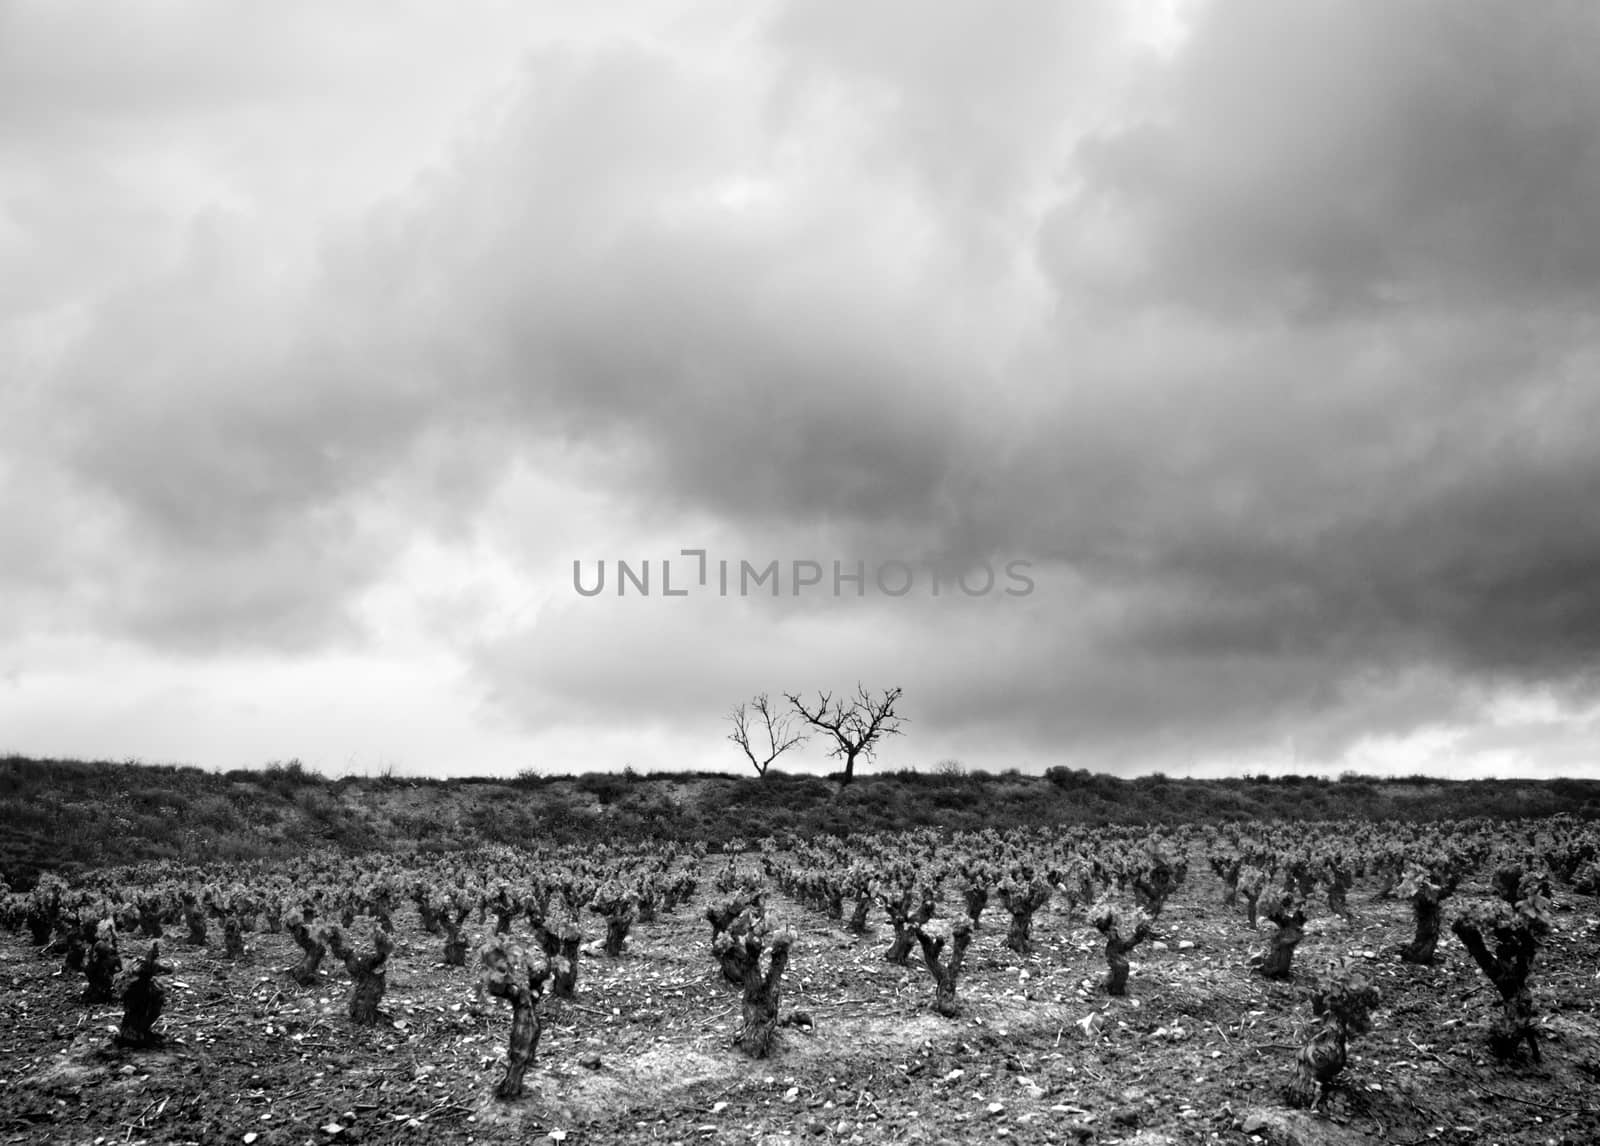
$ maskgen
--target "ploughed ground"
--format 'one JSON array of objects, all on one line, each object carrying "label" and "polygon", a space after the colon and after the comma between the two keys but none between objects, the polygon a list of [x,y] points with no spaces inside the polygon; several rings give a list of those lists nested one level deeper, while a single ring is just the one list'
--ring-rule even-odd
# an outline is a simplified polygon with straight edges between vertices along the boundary
[{"label": "ploughed ground", "polygon": [[[974,936],[958,986],[959,1017],[943,1018],[932,1009],[934,982],[916,954],[905,968],[882,959],[893,935],[880,910],[863,937],[773,892],[769,909],[799,931],[784,984],[785,1025],[769,1058],[752,1061],[734,1046],[740,999],[711,958],[703,900],[633,928],[620,958],[585,947],[574,1000],[544,999],[543,1030],[521,1100],[493,1098],[506,1055],[510,1008],[477,992],[477,967],[444,967],[441,938],[424,933],[409,909],[399,915],[379,1025],[356,1028],[348,1020],[349,974],[329,957],[315,986],[298,987],[284,972],[300,955],[288,934],[248,933],[245,957],[225,959],[217,933],[207,948],[185,946],[178,927],[162,943],[167,997],[160,1049],[130,1050],[114,1045],[121,1005],[81,1003],[82,983],[18,934],[0,933],[0,1141],[25,1143],[295,1143],[704,1142],[1335,1143],[1600,1143],[1600,903],[1557,893],[1554,927],[1531,976],[1542,1027],[1542,1063],[1497,1064],[1486,1041],[1498,999],[1463,947],[1446,931],[1437,967],[1405,965],[1391,951],[1413,933],[1408,906],[1357,884],[1348,923],[1316,903],[1291,983],[1266,982],[1248,964],[1267,944],[1238,910],[1222,907],[1220,883],[1197,863],[1159,918],[1155,942],[1137,948],[1126,998],[1104,994],[1104,939],[1077,913],[1045,908],[1034,920],[1035,954],[1023,958],[1004,948],[1005,915],[991,904]],[[1350,1062],[1319,1110],[1293,1110],[1284,1095],[1312,1021],[1307,983],[1322,963],[1350,955],[1383,993],[1371,1033],[1352,1040]],[[121,955],[131,965],[149,943],[124,936]],[[1487,892],[1476,884],[1461,887],[1453,904]],[[367,923],[359,920],[351,938],[368,945]],[[588,917],[585,938],[600,938],[598,919]]]}]

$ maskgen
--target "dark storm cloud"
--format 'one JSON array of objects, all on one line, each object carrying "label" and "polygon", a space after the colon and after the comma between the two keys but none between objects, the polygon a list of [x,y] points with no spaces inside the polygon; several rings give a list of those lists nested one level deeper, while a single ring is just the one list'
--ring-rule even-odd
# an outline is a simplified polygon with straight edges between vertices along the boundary
[{"label": "dark storm cloud", "polygon": [[[2,575],[33,592],[75,569],[58,596],[99,629],[185,653],[378,641],[360,607],[420,541],[476,545],[551,596],[488,627],[468,616],[440,622],[495,703],[530,728],[637,721],[698,730],[751,691],[902,684],[920,731],[1010,744],[1033,759],[1211,756],[1283,742],[1332,759],[1364,740],[1474,720],[1497,688],[1529,689],[1581,707],[1600,641],[1600,470],[1586,432],[1600,421],[1594,293],[1599,266],[1597,17],[1576,3],[1528,17],[1485,5],[1258,3],[1197,5],[1193,33],[1167,58],[1145,51],[1131,17],[1108,6],[781,6],[696,47],[623,38],[533,46],[500,104],[430,170],[278,247],[281,222],[261,205],[154,213],[150,241],[117,239],[131,266],[83,290],[95,257],[82,245],[43,259],[93,203],[49,209],[73,148],[63,146],[7,204],[12,243],[57,277],[11,300],[38,328],[11,356],[45,380],[0,409],[19,414],[23,488],[0,491],[0,540],[33,548]],[[1007,609],[963,602],[573,602],[565,589],[571,559],[668,556],[709,536],[735,557],[1033,559],[1040,591]],[[611,513],[609,533],[564,515],[520,522],[504,502],[527,472]],[[269,67],[232,76],[203,68],[178,88],[251,108],[284,79]],[[144,217],[160,181],[106,197],[119,234]],[[135,110],[165,130],[183,116],[178,90],[153,84]],[[58,534],[26,525],[18,507],[42,498],[76,522]],[[45,103],[54,81],[36,62],[6,90]],[[50,128],[62,140],[81,129],[59,108]]]},{"label": "dark storm cloud", "polygon": [[[1199,752],[1281,735],[1334,755],[1364,736],[1392,735],[1468,716],[1496,684],[1579,691],[1596,663],[1600,519],[1588,508],[1600,479],[1584,430],[1600,416],[1592,322],[1575,310],[1589,281],[1593,83],[1572,43],[1595,40],[1587,11],[1562,10],[1556,26],[1499,39],[1488,12],[1406,5],[1391,21],[1349,7],[1249,5],[1211,10],[1157,89],[1168,103],[1159,122],[1092,134],[1069,155],[1073,194],[1045,220],[1045,260],[1061,290],[1058,313],[1008,356],[932,386],[914,421],[933,426],[923,469],[908,469],[894,439],[858,438],[883,465],[868,502],[818,474],[831,459],[779,450],[740,491],[768,514],[848,515],[864,506],[902,525],[922,521],[937,548],[992,553],[1021,546],[1099,602],[1090,624],[1072,615],[1086,597],[1055,601],[1048,625],[1007,650],[996,675],[917,672],[963,641],[933,612],[923,617],[938,641],[899,643],[908,673],[874,651],[889,619],[859,626],[861,663],[917,684],[935,726],[1031,728],[1064,747],[1188,738]],[[655,433],[647,482],[694,492],[705,446],[740,440],[736,412],[700,405],[701,433]],[[560,663],[662,664],[632,633],[602,646],[547,631]],[[654,398],[601,413],[667,430],[659,403],[687,394],[665,375]],[[824,383],[789,440],[830,439],[830,393]],[[905,61],[845,55],[843,65],[899,82]],[[712,485],[695,496],[729,516],[751,511]],[[603,708],[643,696],[641,687],[588,691]],[[994,617],[967,637],[994,640],[1006,622]],[[889,124],[914,94],[890,101]],[[893,410],[861,412],[893,427]],[[899,138],[911,155],[929,141]]]},{"label": "dark storm cloud", "polygon": [[1595,574],[1600,528],[1589,505],[1600,477],[1584,428],[1600,416],[1600,392],[1588,381],[1596,363],[1579,326],[1504,318],[1484,324],[1387,322],[1374,330],[1238,335],[1224,373],[1196,359],[1141,387],[1092,386],[1029,433],[1010,481],[1013,497],[986,506],[989,516],[1008,515],[1012,538],[1060,556],[1093,582],[1125,590],[1132,605],[1114,643],[1172,656],[1315,655],[1330,675],[1431,664],[1468,674],[1538,681],[1592,671],[1597,650]]},{"label": "dark storm cloud", "polygon": [[993,370],[957,338],[955,270],[916,204],[805,163],[795,168],[763,134],[758,107],[728,110],[725,92],[707,76],[645,49],[616,49],[595,55],[546,54],[529,61],[526,90],[492,145],[467,160],[441,192],[395,223],[395,260],[448,304],[443,323],[471,334],[455,341],[461,377],[494,408],[538,434],[599,440],[615,449],[614,480],[672,510],[699,509],[755,521],[832,515],[885,523],[930,514],[951,459],[960,458],[969,381]]},{"label": "dark storm cloud", "polygon": [[[1045,227],[1044,260],[1071,290],[1109,291],[1131,302],[1171,302],[1220,314],[1307,317],[1444,305],[1497,305],[1511,297],[1570,307],[1600,284],[1600,208],[1591,191],[1600,175],[1600,80],[1589,62],[1600,43],[1600,12],[1580,1],[1545,5],[1535,19],[1516,19],[1503,4],[1478,0],[1454,4],[1409,0],[1375,9],[1328,0],[1250,0],[1207,7],[1147,118],[1090,135],[1079,145],[1070,170],[1076,187]],[[1110,252],[1095,250],[1108,233],[1117,237]]]}]

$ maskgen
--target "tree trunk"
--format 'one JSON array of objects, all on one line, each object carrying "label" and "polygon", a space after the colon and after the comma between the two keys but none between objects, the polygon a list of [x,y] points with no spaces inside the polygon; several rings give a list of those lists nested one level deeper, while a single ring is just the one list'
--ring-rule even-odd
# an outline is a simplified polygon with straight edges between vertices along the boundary
[{"label": "tree trunk", "polygon": [[138,921],[140,932],[143,937],[159,939],[163,934],[163,929],[159,909],[145,904],[140,904],[138,910]]},{"label": "tree trunk", "polygon": [[1522,1044],[1526,1042],[1532,1061],[1541,1062],[1532,996],[1527,983],[1537,948],[1537,939],[1531,935],[1508,930],[1502,939],[1497,953],[1491,953],[1479,928],[1459,918],[1451,927],[1501,996],[1502,1010],[1490,1029],[1490,1048],[1499,1060],[1507,1063],[1515,1058]]},{"label": "tree trunk", "polygon": [[1008,881],[1000,885],[999,892],[1002,904],[1011,916],[1005,946],[1020,955],[1025,956],[1032,953],[1031,924],[1035,912],[1049,902],[1053,889],[1041,880],[1033,880],[1024,884]]},{"label": "tree trunk", "polygon": [[236,916],[230,914],[224,918],[224,951],[226,956],[231,959],[242,958],[245,954],[245,945],[239,920]]},{"label": "tree trunk", "polygon": [[122,961],[114,942],[104,937],[96,941],[88,957],[85,972],[88,982],[84,998],[88,1002],[98,1003],[112,1001],[115,981],[122,968]]},{"label": "tree trunk", "polygon": [[380,929],[375,934],[373,952],[360,956],[352,949],[344,946],[341,936],[336,944],[334,935],[329,936],[329,945],[343,962],[354,983],[348,1009],[349,1019],[357,1026],[375,1025],[381,1016],[378,1007],[386,987],[386,961],[392,950],[392,942],[387,933]]},{"label": "tree trunk", "polygon": [[1413,901],[1415,924],[1415,936],[1411,942],[1400,947],[1399,954],[1403,961],[1414,964],[1431,965],[1435,962],[1435,955],[1441,928],[1442,907],[1440,899],[1433,896],[1419,894]]},{"label": "tree trunk", "polygon": [[155,976],[166,973],[171,969],[158,961],[158,946],[153,943],[146,957],[140,962],[131,980],[124,989],[121,996],[124,1011],[116,1041],[127,1046],[141,1047],[159,1045],[164,1040],[151,1029],[161,1015],[166,991]]},{"label": "tree trunk", "polygon": [[1114,928],[1108,931],[1105,952],[1108,965],[1108,972],[1105,984],[1107,993],[1114,996],[1125,996],[1127,980],[1130,972],[1129,954],[1150,935],[1150,928],[1140,921],[1131,937],[1125,938]]},{"label": "tree trunk", "polygon": [[914,935],[904,922],[896,920],[892,922],[896,933],[890,947],[885,952],[884,960],[899,966],[907,966],[914,941]]},{"label": "tree trunk", "polygon": [[28,929],[34,946],[43,947],[49,943],[54,927],[54,922],[52,916],[42,909],[35,908],[30,910],[26,918],[26,925]]},{"label": "tree trunk", "polygon": [[188,928],[187,942],[193,945],[202,946],[206,944],[207,938],[207,927],[205,915],[197,908],[189,907],[184,910],[185,923]]},{"label": "tree trunk", "polygon": [[886,899],[884,906],[894,929],[895,937],[890,947],[885,953],[885,960],[900,966],[908,966],[909,956],[916,941],[915,930],[932,918],[937,906],[930,892],[924,891],[919,897],[906,890],[898,899]]},{"label": "tree trunk", "polygon": [[290,974],[300,986],[311,986],[317,982],[318,970],[327,948],[319,937],[312,934],[303,921],[292,919],[287,926],[288,931],[303,951],[303,955],[299,962],[290,969]]},{"label": "tree trunk", "polygon": [[1304,914],[1298,911],[1291,915],[1275,913],[1268,920],[1278,925],[1278,929],[1269,939],[1269,949],[1260,966],[1260,973],[1267,978],[1277,980],[1292,978],[1292,957],[1295,949],[1304,936]]},{"label": "tree trunk", "polygon": [[446,966],[465,966],[465,956],[468,943],[462,932],[462,926],[468,913],[468,909],[463,909],[454,917],[448,914],[442,914],[437,917],[439,923],[445,933],[445,941],[443,949],[443,961]]},{"label": "tree trunk", "polygon": [[71,975],[83,972],[87,955],[94,941],[94,936],[91,930],[86,936],[86,925],[80,923],[71,926],[66,932],[62,940],[64,947],[63,971]]},{"label": "tree trunk", "polygon": [[964,893],[965,909],[973,927],[978,927],[980,916],[987,904],[989,896],[988,888],[981,886],[973,886],[966,889]]},{"label": "tree trunk", "polygon": [[1318,1104],[1329,1086],[1347,1062],[1347,1040],[1342,1024],[1331,1015],[1324,1022],[1310,1041],[1297,1053],[1295,1078],[1290,1087],[1290,1099],[1294,1105],[1310,1108]]},{"label": "tree trunk", "polygon": [[509,1040],[508,1061],[505,1074],[495,1091],[496,1098],[513,1099],[522,1096],[526,1069],[533,1061],[541,1030],[534,999],[528,991],[521,991],[513,996],[499,991],[492,985],[489,992],[508,998],[512,1006],[512,1021]]},{"label": "tree trunk", "polygon": [[506,1000],[512,1006],[512,1022],[510,1031],[506,1072],[495,1090],[495,1097],[508,1100],[520,1097],[523,1093],[525,1072],[533,1061],[541,1030],[537,1006],[549,968],[545,963],[529,964],[520,950],[498,945],[485,949],[483,970],[479,982],[479,992]]},{"label": "tree trunk", "polygon": [[752,911],[757,906],[740,897],[736,897],[719,907],[713,906],[706,909],[704,916],[712,928],[712,952],[717,959],[724,978],[730,984],[742,987],[747,983],[747,954],[743,936],[751,921],[745,918],[747,911]]},{"label": "tree trunk", "polygon": [[559,932],[553,932],[546,928],[541,931],[540,945],[550,960],[552,968],[552,989],[555,996],[564,999],[574,998],[581,941],[581,934],[576,927],[569,924]]},{"label": "tree trunk", "polygon": [[1019,954],[1026,955],[1032,951],[1031,936],[1031,924],[1034,912],[1031,908],[1024,911],[1013,911],[1004,946]]},{"label": "tree trunk", "polygon": [[744,944],[747,953],[742,1010],[742,1023],[737,1042],[744,1052],[754,1058],[765,1058],[770,1052],[774,1033],[778,1023],[781,994],[781,981],[789,956],[790,940],[787,934],[778,934],[770,943],[769,967],[764,976],[760,968],[760,944],[755,942]]},{"label": "tree trunk", "polygon": [[1490,1048],[1499,1060],[1508,1062],[1514,1059],[1525,1041],[1533,1063],[1541,1063],[1541,1055],[1538,1044],[1537,1028],[1534,1022],[1535,1012],[1531,992],[1524,986],[1508,996],[1503,997],[1501,1013],[1490,1029]]},{"label": "tree trunk", "polygon": [[614,915],[606,917],[606,934],[603,947],[606,956],[615,958],[620,956],[632,923],[632,915]]},{"label": "tree trunk", "polygon": [[917,927],[915,934],[923,953],[924,961],[935,981],[934,1009],[942,1016],[955,1017],[960,1013],[956,995],[958,977],[971,936],[970,925],[963,923],[952,929],[953,951],[947,964],[940,965],[940,955],[944,945],[944,938],[934,939]]}]

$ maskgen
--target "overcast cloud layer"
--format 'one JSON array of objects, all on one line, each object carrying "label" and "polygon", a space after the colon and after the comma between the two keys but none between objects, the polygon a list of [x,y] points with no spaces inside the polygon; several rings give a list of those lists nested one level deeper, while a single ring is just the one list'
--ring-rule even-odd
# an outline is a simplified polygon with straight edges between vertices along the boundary
[{"label": "overcast cloud layer", "polygon": [[[1189,772],[1347,770],[1513,775],[1600,772],[1600,71],[1600,10],[1593,5],[1279,0],[1169,4],[776,3],[456,4],[0,1],[0,751],[249,765],[294,755],[330,771],[468,772],[739,766],[723,714],[754,693],[901,685],[910,723],[881,764]],[[925,563],[997,572],[991,592],[933,591]],[[781,595],[737,593],[739,562],[780,562]],[[617,597],[616,560],[652,564],[651,596]],[[866,566],[865,595],[833,596],[833,562]],[[887,596],[873,572],[916,562],[911,592]],[[818,562],[823,584],[792,595],[794,560]],[[1028,561],[1031,593],[1007,595],[1010,561]],[[606,592],[574,592],[574,561],[590,584],[605,560]],[[718,595],[716,561],[733,563],[735,591]],[[689,596],[661,595],[664,559]],[[708,551],[703,589],[685,548]]]}]

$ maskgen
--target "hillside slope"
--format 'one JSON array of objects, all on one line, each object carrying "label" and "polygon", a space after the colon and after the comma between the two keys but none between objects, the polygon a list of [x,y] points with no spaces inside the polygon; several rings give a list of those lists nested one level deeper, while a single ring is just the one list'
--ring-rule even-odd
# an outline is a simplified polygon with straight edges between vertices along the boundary
[{"label": "hillside slope", "polygon": [[1586,818],[1600,818],[1600,780],[1330,780],[1292,776],[1189,781],[1153,775],[1131,780],[1057,768],[1042,775],[867,773],[847,788],[817,776],[595,773],[578,776],[439,780],[372,778],[327,779],[292,764],[215,774],[195,767],[12,758],[0,758],[0,872],[14,885],[27,885],[40,870],[64,870],[161,858],[194,861],[276,858],[319,846],[351,851],[452,849],[492,842],[523,844],[628,837],[698,839],[714,845],[786,832],[838,834],[928,826],[969,829],[1062,822],[1166,822],[1227,819],[1371,819],[1511,818],[1566,812]]}]

